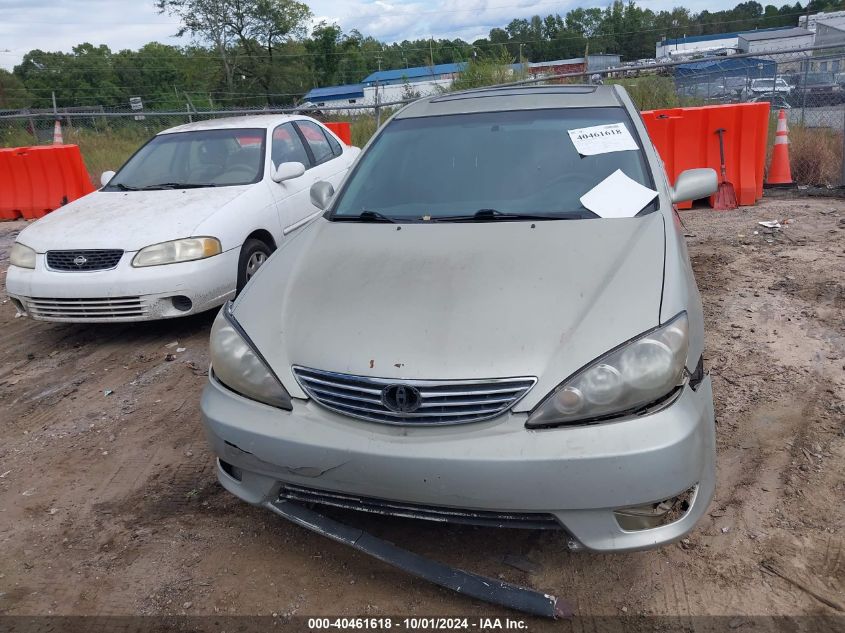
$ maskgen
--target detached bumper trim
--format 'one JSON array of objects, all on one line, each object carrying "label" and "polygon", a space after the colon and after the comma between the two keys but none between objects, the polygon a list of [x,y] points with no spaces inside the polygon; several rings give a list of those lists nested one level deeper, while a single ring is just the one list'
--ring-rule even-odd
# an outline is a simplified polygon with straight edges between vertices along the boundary
[{"label": "detached bumper trim", "polygon": [[554,596],[454,568],[411,552],[356,528],[341,523],[289,501],[281,500],[265,504],[273,512],[304,528],[368,554],[384,562],[438,585],[486,602],[529,614],[553,619],[571,617],[573,613],[570,607]]}]

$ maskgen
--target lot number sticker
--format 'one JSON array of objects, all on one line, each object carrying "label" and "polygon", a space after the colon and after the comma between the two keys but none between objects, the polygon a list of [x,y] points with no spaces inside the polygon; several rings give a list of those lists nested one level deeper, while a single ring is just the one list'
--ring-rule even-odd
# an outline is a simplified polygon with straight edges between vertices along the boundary
[{"label": "lot number sticker", "polygon": [[568,130],[571,139],[578,153],[583,156],[589,156],[606,153],[639,149],[635,141],[625,125],[621,122],[597,126]]}]

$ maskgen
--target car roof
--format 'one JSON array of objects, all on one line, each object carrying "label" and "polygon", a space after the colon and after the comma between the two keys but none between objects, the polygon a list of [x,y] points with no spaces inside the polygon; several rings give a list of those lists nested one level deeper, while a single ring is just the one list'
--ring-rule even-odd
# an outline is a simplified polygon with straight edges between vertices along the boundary
[{"label": "car roof", "polygon": [[158,134],[165,134],[205,130],[241,128],[271,128],[288,121],[309,118],[299,115],[266,114],[268,115],[251,115],[210,119],[181,125],[165,130]]},{"label": "car roof", "polygon": [[620,88],[616,86],[567,84],[568,85],[511,86],[470,90],[431,96],[415,101],[396,114],[396,118],[409,118],[468,113],[561,108],[602,107],[618,107],[624,105],[619,95]]}]

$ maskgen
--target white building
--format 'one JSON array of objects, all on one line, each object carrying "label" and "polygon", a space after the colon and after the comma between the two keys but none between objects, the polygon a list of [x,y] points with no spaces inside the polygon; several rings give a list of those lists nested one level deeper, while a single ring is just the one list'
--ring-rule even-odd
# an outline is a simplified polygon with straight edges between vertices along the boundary
[{"label": "white building", "polygon": [[822,23],[832,27],[845,27],[845,11],[836,11],[834,12],[821,12],[809,16],[809,21],[806,15],[800,16],[798,22],[798,26],[813,32],[817,32],[817,24]]},{"label": "white building", "polygon": [[770,30],[762,30],[743,33],[738,36],[738,49],[743,53],[748,53],[760,56],[770,53],[777,53],[780,59],[791,57],[805,57],[810,54],[806,52],[782,53],[782,51],[796,51],[800,49],[814,46],[815,34],[809,30],[797,27],[788,29]]},{"label": "white building", "polygon": [[779,27],[773,28],[739,32],[730,32],[704,35],[686,36],[679,38],[661,40],[656,43],[656,59],[676,57],[687,58],[723,54],[728,56],[741,50],[740,39],[747,35],[754,34],[755,37],[759,35],[772,34],[774,39],[785,39],[781,43],[785,48],[788,37],[780,33],[796,30],[792,27]]},{"label": "white building", "polygon": [[680,38],[666,39],[657,42],[655,55],[656,59],[676,57],[687,57],[696,55],[713,54],[724,51],[734,52],[738,44],[738,33],[723,33],[719,34],[685,36]]}]

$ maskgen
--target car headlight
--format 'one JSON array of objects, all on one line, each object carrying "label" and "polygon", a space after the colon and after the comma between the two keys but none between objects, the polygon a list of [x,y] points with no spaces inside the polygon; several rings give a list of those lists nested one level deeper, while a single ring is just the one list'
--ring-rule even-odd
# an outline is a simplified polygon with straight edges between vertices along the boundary
[{"label": "car headlight", "polygon": [[577,423],[616,416],[635,411],[662,399],[683,383],[688,349],[688,321],[686,313],[682,312],[665,325],[645,333],[606,354],[588,365],[562,383],[537,406],[525,424],[529,427],[542,427]]},{"label": "car headlight", "polygon": [[279,408],[291,410],[291,397],[237,322],[231,313],[231,303],[227,303],[223,307],[213,323],[210,339],[210,352],[213,374],[225,386],[243,396]]},{"label": "car headlight", "polygon": [[197,260],[220,254],[222,250],[220,241],[213,237],[193,237],[160,243],[148,246],[138,251],[132,261],[132,267],[138,267],[152,266]]},{"label": "car headlight", "polygon": [[10,251],[10,265],[17,266],[23,268],[34,269],[36,264],[36,251],[33,249],[18,242],[14,242]]}]

